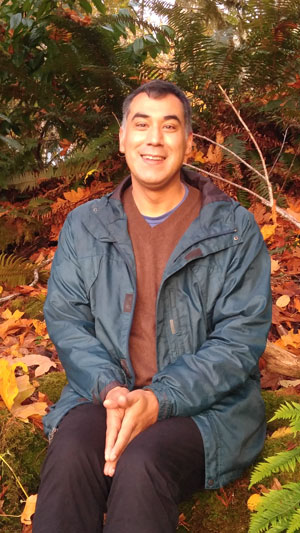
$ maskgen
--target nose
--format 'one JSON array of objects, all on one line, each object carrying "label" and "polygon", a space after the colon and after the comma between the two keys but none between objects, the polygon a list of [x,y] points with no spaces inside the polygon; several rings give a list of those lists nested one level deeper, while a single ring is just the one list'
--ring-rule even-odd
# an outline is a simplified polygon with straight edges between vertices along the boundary
[{"label": "nose", "polygon": [[147,144],[152,145],[162,145],[163,143],[163,137],[161,129],[158,125],[151,125],[148,130],[147,135]]}]

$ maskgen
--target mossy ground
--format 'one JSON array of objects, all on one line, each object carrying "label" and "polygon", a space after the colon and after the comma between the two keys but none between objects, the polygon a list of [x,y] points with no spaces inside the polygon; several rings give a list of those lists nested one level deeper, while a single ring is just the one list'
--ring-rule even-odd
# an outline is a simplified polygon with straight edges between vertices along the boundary
[{"label": "mossy ground", "polygon": [[[249,524],[250,514],[247,508],[247,501],[252,492],[248,490],[249,481],[251,473],[251,468],[242,478],[229,485],[222,491],[204,491],[195,494],[192,499],[181,504],[182,521],[178,528],[178,533],[233,533],[247,533]],[[14,471],[29,494],[36,494],[38,487],[40,470],[47,448],[47,442],[40,430],[31,423],[25,423],[12,417],[8,411],[2,410],[0,414],[0,451]],[[0,468],[0,493],[7,485],[7,489],[3,498],[3,509],[6,514],[20,515],[23,508],[24,495],[17,485],[13,475],[1,461]],[[50,373],[40,379],[40,390],[45,393],[52,402],[56,402],[66,381],[64,373]],[[276,393],[264,391],[264,396],[268,421],[272,417],[277,408],[285,401],[299,401],[299,396],[283,396]],[[267,438],[264,448],[258,460],[285,449],[293,437],[289,435],[282,438],[276,439]],[[21,533],[22,527],[19,518],[5,518],[0,515],[0,533]],[[282,484],[290,480],[299,481],[299,471],[294,474],[277,476]],[[284,425],[284,421],[278,421],[267,424],[269,433]],[[300,435],[296,444],[300,445]]]}]

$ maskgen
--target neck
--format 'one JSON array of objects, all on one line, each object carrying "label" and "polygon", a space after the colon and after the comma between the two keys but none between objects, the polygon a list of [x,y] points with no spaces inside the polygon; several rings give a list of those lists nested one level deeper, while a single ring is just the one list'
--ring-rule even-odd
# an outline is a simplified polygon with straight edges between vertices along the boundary
[{"label": "neck", "polygon": [[179,204],[183,198],[185,193],[184,184],[179,180],[174,183],[170,184],[163,189],[155,190],[142,188],[139,184],[133,181],[132,184],[132,192],[133,198],[138,209],[143,216],[156,217],[164,214],[171,210]]}]

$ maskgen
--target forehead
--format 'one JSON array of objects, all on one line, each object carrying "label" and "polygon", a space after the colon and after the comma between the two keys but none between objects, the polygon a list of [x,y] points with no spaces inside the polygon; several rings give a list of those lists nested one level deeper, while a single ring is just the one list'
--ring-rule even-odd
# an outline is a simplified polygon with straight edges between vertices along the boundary
[{"label": "forehead", "polygon": [[155,98],[150,97],[145,93],[140,93],[131,102],[128,115],[128,119],[132,118],[136,113],[140,113],[148,115],[151,117],[157,117],[162,118],[166,116],[175,115],[184,122],[184,110],[182,102],[173,94],[168,94],[161,97]]}]

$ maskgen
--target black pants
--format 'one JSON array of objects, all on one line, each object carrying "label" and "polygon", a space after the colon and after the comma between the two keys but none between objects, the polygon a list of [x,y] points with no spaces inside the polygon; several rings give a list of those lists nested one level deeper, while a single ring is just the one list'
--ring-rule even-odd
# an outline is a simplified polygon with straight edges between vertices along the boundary
[{"label": "black pants", "polygon": [[[128,446],[119,459],[113,479],[103,475],[106,422],[106,411],[101,405],[84,404],[71,410],[61,423],[50,446],[42,471],[37,507],[33,523],[33,533],[125,533],[175,533],[178,519],[178,503],[204,486],[204,453],[201,435],[194,421],[190,418],[176,417],[157,422],[136,437]],[[103,513],[107,513],[105,526],[103,526]]]}]

